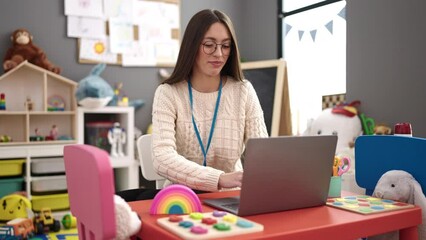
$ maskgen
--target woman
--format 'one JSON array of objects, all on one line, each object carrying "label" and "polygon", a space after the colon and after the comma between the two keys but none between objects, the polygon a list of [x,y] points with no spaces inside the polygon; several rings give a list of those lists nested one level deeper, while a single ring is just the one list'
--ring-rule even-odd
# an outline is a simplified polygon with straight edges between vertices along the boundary
[{"label": "woman", "polygon": [[244,80],[239,61],[240,57],[234,30],[230,18],[218,10],[202,10],[193,16],[189,22],[183,37],[179,54],[174,71],[157,89],[154,97],[153,110],[153,124],[152,141],[154,166],[158,174],[168,179],[165,184],[177,183],[185,185],[195,190],[210,191],[240,187],[243,174],[240,157],[244,150],[244,145],[248,138],[268,136],[261,107],[255,91],[250,82]]}]

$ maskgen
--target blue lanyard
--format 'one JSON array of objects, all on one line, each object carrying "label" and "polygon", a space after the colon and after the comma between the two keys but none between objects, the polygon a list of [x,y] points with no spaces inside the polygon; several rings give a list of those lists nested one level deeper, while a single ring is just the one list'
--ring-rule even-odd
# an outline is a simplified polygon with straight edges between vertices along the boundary
[{"label": "blue lanyard", "polygon": [[217,114],[219,106],[222,90],[222,77],[220,80],[219,90],[217,99],[215,107],[214,114],[212,121],[212,125],[211,127],[207,145],[206,149],[203,143],[198,129],[196,125],[194,116],[193,111],[193,104],[192,87],[190,81],[190,79],[188,79],[188,85],[189,97],[191,108],[192,121],[194,129],[200,146],[204,157],[203,164],[204,166],[208,165],[206,163],[206,159],[207,153],[209,149],[215,126]]}]

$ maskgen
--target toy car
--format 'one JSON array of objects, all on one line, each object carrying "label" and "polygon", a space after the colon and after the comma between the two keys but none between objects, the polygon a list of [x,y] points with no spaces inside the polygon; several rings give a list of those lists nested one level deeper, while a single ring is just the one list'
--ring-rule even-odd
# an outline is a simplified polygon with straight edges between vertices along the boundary
[{"label": "toy car", "polygon": [[59,221],[54,219],[50,208],[42,208],[39,214],[37,214],[34,218],[34,225],[36,234],[42,234],[46,233],[50,231],[57,232],[60,230],[61,226]]},{"label": "toy car", "polygon": [[[14,236],[15,238],[13,239],[29,239],[29,238],[34,236],[34,230],[33,221],[29,218],[16,218],[7,222],[5,227],[11,227],[10,232],[10,236]],[[2,238],[0,238],[0,239],[4,239]]]}]

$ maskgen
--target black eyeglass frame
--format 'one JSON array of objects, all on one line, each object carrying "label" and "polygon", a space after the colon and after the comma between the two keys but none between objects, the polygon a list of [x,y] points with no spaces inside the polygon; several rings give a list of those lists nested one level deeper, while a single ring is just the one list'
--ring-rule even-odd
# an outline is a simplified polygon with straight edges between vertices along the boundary
[{"label": "black eyeglass frame", "polygon": [[[213,41],[207,41],[201,44],[204,51],[203,52],[208,55],[212,55],[213,54],[217,51],[217,47],[220,46],[221,46],[220,49],[223,56],[229,56],[231,53],[232,47],[232,43],[225,43],[219,44]],[[207,46],[205,45],[210,45],[210,44],[214,45],[214,50],[210,52],[208,51],[206,51]],[[224,46],[227,47],[225,46],[229,47],[229,50],[225,50],[229,52],[225,53],[223,48]]]}]

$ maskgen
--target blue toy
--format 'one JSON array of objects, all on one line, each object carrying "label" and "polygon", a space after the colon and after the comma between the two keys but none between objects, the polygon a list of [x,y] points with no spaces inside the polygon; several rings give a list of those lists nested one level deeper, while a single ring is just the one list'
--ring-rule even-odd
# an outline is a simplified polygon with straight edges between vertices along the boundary
[{"label": "blue toy", "polygon": [[103,107],[107,105],[110,100],[114,97],[114,90],[104,79],[100,77],[100,73],[104,70],[106,66],[103,62],[93,67],[89,75],[84,78],[80,81],[76,92],[76,96],[78,103],[84,107],[90,108],[94,108]]}]

